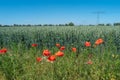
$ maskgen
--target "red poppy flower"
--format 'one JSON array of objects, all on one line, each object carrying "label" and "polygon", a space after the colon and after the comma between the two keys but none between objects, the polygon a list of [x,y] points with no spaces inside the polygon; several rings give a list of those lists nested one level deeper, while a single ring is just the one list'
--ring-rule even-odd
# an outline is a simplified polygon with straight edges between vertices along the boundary
[{"label": "red poppy flower", "polygon": [[8,51],[6,50],[8,49],[4,48],[0,50],[0,54],[4,54]]},{"label": "red poppy flower", "polygon": [[2,50],[0,50],[0,54],[4,54],[6,53]]},{"label": "red poppy flower", "polygon": [[56,56],[54,55],[52,55],[48,57],[48,61],[55,61],[56,60]]},{"label": "red poppy flower", "polygon": [[42,58],[41,57],[37,57],[36,60],[38,62],[42,61]]},{"label": "red poppy flower", "polygon": [[62,51],[65,50],[65,46],[63,46],[59,49]]},{"label": "red poppy flower", "polygon": [[37,47],[38,45],[39,44],[34,44],[36,43],[32,44],[32,47]]},{"label": "red poppy flower", "polygon": [[2,48],[4,49],[0,49],[5,53],[7,52],[7,49],[6,48]]},{"label": "red poppy flower", "polygon": [[58,51],[58,52],[54,54],[59,57],[65,56],[63,55],[65,54],[61,51]]},{"label": "red poppy flower", "polygon": [[60,46],[59,42],[58,44],[57,42],[56,47],[58,47],[59,49]]},{"label": "red poppy flower", "polygon": [[74,46],[72,49],[73,52],[76,52],[76,48]]},{"label": "red poppy flower", "polygon": [[44,56],[48,56],[52,53],[48,50],[44,50],[43,53]]},{"label": "red poppy flower", "polygon": [[86,47],[90,47],[91,45],[91,43],[87,41],[86,40],[85,45]]},{"label": "red poppy flower", "polygon": [[104,42],[103,39],[100,38],[96,40],[95,43],[97,45],[99,45],[103,43]]},{"label": "red poppy flower", "polygon": [[86,63],[88,64],[92,64],[94,63],[90,60]]}]

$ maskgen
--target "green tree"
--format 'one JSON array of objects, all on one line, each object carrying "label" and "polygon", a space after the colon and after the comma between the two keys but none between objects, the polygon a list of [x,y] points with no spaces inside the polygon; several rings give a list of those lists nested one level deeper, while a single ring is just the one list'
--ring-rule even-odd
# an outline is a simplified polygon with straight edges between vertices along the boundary
[{"label": "green tree", "polygon": [[67,25],[72,26],[74,26],[74,24],[75,23],[71,22]]},{"label": "green tree", "polygon": [[111,26],[113,24],[107,23],[106,26]]},{"label": "green tree", "polygon": [[116,23],[114,23],[114,26],[120,26],[120,22]]},{"label": "green tree", "polygon": [[0,26],[1,27],[2,27],[1,23]]}]

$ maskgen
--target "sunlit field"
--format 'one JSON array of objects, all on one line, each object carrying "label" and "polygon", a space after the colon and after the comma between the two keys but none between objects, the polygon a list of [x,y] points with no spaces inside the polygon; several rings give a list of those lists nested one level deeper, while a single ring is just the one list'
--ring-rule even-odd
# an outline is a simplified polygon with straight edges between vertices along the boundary
[{"label": "sunlit field", "polygon": [[46,26],[42,27],[0,27],[0,80],[120,80],[120,26],[66,26],[60,27],[56,26],[44,27]]}]

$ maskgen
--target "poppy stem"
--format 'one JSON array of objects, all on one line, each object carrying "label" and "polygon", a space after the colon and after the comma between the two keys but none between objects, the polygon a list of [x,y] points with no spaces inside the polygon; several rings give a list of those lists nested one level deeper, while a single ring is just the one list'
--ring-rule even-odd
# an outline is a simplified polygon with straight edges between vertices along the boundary
[{"label": "poppy stem", "polygon": [[54,63],[52,63],[53,72],[52,77],[53,75],[53,80],[55,80],[55,70]]}]

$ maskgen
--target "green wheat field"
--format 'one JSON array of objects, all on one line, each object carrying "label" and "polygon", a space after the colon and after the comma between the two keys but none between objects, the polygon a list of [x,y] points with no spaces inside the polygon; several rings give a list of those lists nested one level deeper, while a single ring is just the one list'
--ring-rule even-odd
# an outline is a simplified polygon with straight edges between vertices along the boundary
[{"label": "green wheat field", "polygon": [[[42,27],[0,27],[0,80],[120,80],[120,26],[49,26],[51,27],[47,26]],[[101,39],[104,41],[100,44],[96,45],[95,41],[99,39]],[[48,50],[50,52],[44,52],[44,50]],[[58,51],[59,53],[60,56],[56,55]],[[60,44],[57,47],[56,44]],[[62,50],[61,47],[65,47]],[[74,47],[77,50],[73,50]],[[89,42],[88,44],[85,42]]]}]

